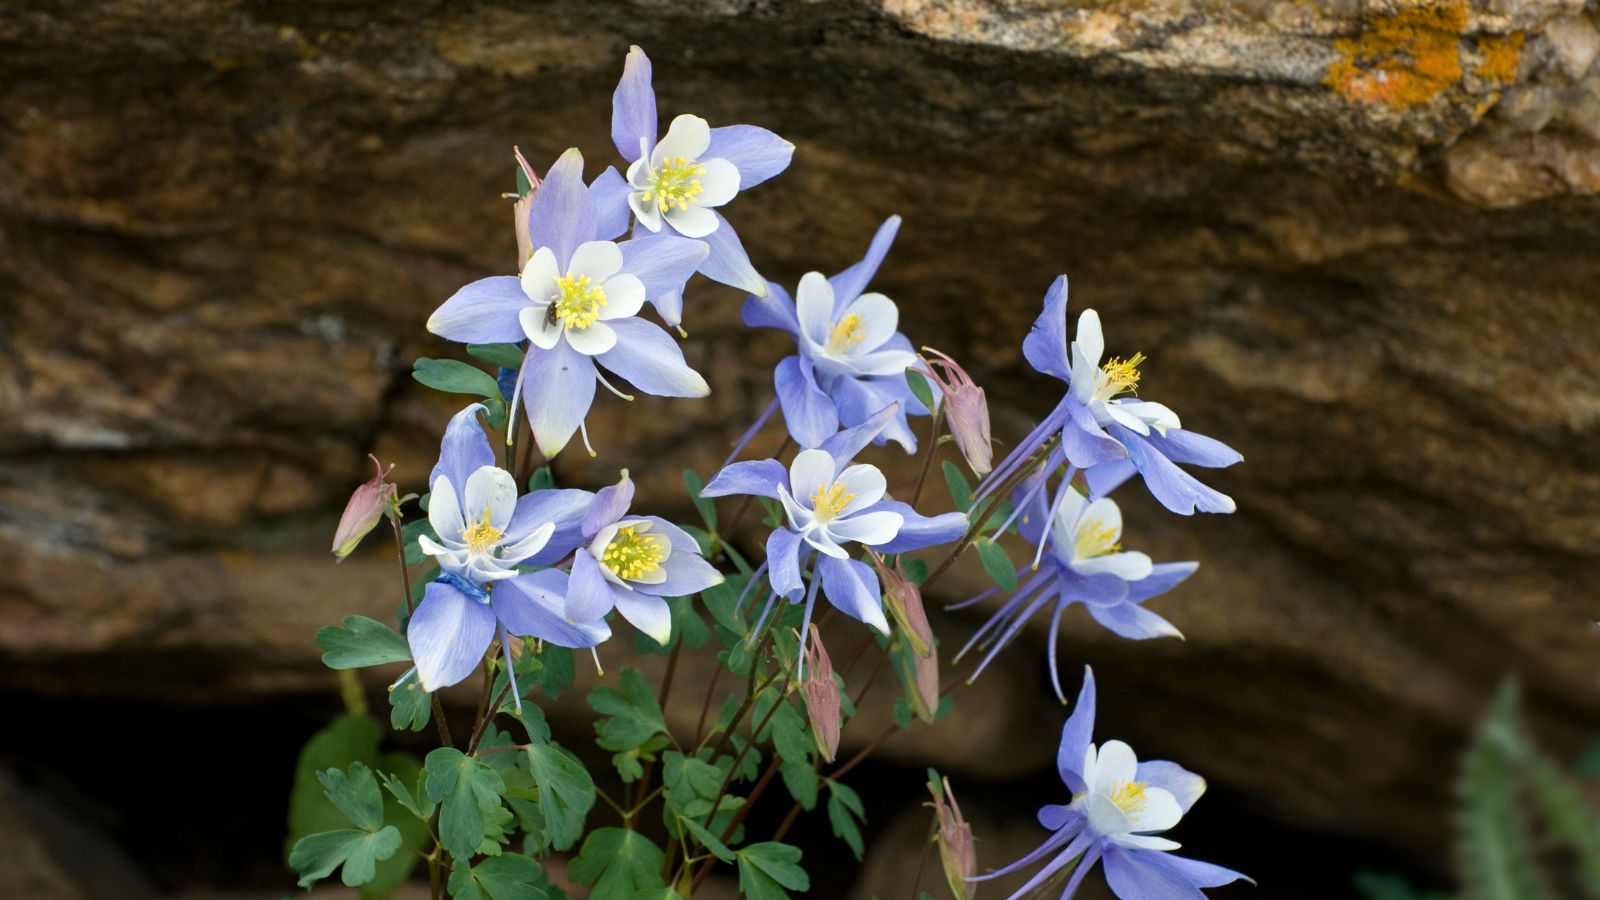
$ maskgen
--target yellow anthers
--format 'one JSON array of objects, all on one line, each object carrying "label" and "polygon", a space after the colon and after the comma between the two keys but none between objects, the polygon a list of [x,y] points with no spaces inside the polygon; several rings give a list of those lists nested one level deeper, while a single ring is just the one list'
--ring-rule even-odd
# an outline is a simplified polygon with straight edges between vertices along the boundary
[{"label": "yellow anthers", "polygon": [[1086,559],[1106,555],[1120,551],[1120,544],[1116,540],[1116,530],[1096,520],[1087,520],[1079,525],[1074,538],[1074,548],[1076,559]]},{"label": "yellow anthers", "polygon": [[649,185],[641,199],[646,203],[655,202],[662,213],[674,208],[686,209],[703,193],[700,178],[705,172],[705,165],[679,157],[665,161],[660,168],[651,168],[649,175]]},{"label": "yellow anthers", "polygon": [[1146,783],[1139,781],[1119,782],[1114,784],[1110,799],[1123,813],[1130,816],[1143,810],[1147,804],[1146,793]]},{"label": "yellow anthers", "polygon": [[572,329],[581,330],[586,329],[598,319],[601,310],[608,302],[603,287],[594,284],[589,276],[567,276],[556,278],[557,293],[551,308],[553,317]]},{"label": "yellow anthers", "polygon": [[657,571],[665,555],[665,549],[659,536],[652,534],[638,532],[634,526],[622,527],[603,551],[601,561],[612,573],[625,580],[636,580]]},{"label": "yellow anthers", "polygon": [[471,524],[463,531],[462,539],[472,553],[482,555],[490,553],[504,536],[504,531],[493,527],[490,523],[491,511],[485,507],[481,520]]},{"label": "yellow anthers", "polygon": [[835,325],[830,334],[826,347],[827,352],[837,355],[847,351],[860,343],[865,337],[861,325],[860,315],[852,313],[844,317]]},{"label": "yellow anthers", "polygon": [[854,495],[846,492],[843,482],[837,481],[830,485],[818,488],[811,498],[817,519],[830,520],[840,514],[847,505],[854,499]]},{"label": "yellow anthers", "polygon": [[1144,354],[1137,352],[1125,360],[1115,357],[1110,358],[1103,368],[1103,391],[1108,399],[1124,392],[1137,393],[1137,388],[1140,378],[1138,368],[1146,359]]}]

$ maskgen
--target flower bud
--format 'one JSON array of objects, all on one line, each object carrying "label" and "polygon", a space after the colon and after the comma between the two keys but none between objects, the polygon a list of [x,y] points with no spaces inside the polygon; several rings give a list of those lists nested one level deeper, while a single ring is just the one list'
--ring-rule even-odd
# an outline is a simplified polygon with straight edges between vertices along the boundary
[{"label": "flower bud", "polygon": [[940,702],[939,663],[937,653],[930,650],[929,656],[923,657],[912,652],[910,659],[913,670],[911,681],[908,685],[908,698],[913,711],[919,719],[926,723],[933,724]]},{"label": "flower bud", "polygon": [[841,731],[841,699],[829,656],[821,640],[819,631],[814,623],[810,626],[809,641],[805,658],[805,679],[802,685],[808,716],[818,748],[825,761],[831,763],[836,757]]},{"label": "flower bud", "polygon": [[975,893],[975,886],[968,881],[976,872],[975,843],[971,828],[962,815],[947,778],[942,779],[942,785],[936,774],[930,770],[929,790],[933,797],[936,815],[936,840],[948,885],[953,896],[960,900],[969,900]]},{"label": "flower bud", "polygon": [[914,654],[921,659],[933,655],[934,640],[918,586],[910,580],[897,560],[892,568],[885,564],[880,556],[874,555],[873,560],[883,588],[885,603],[890,614],[899,626]]},{"label": "flower bud", "polygon": [[385,481],[393,466],[385,470],[376,458],[369,455],[376,467],[376,475],[354,491],[341,517],[333,542],[331,551],[339,562],[348,556],[386,513],[395,507],[396,487]]},{"label": "flower bud", "polygon": [[990,422],[985,393],[953,359],[940,351],[924,347],[925,352],[934,355],[934,359],[923,358],[930,381],[940,389],[945,401],[944,415],[952,436],[974,474],[981,476],[992,471],[993,457]]},{"label": "flower bud", "polygon": [[514,154],[517,162],[530,187],[527,193],[517,197],[514,207],[514,224],[518,254],[517,269],[519,273],[535,251],[529,231],[529,210],[541,182],[534,170],[521,153],[519,148],[514,148]]}]

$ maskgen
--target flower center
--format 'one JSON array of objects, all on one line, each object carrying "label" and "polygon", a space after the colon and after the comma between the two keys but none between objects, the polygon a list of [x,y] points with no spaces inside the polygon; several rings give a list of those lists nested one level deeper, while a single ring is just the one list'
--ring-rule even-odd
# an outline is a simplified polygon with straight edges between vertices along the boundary
[{"label": "flower center", "polygon": [[817,519],[824,521],[831,520],[841,513],[846,506],[854,499],[854,495],[847,492],[842,481],[837,481],[828,486],[818,488],[811,498]]},{"label": "flower center", "polygon": [[568,276],[556,278],[557,291],[553,299],[550,315],[570,328],[578,330],[586,329],[598,319],[601,308],[607,304],[607,298],[602,286],[593,284],[589,276]]},{"label": "flower center", "polygon": [[679,157],[665,161],[660,168],[651,168],[649,175],[649,186],[641,197],[644,202],[655,202],[662,213],[674,208],[687,209],[702,193],[700,177],[705,171],[705,165]]},{"label": "flower center", "polygon": [[844,317],[833,327],[826,345],[826,351],[833,355],[838,355],[846,352],[862,342],[865,336],[862,330],[862,325],[860,315],[852,313]]},{"label": "flower center", "polygon": [[1111,527],[1095,519],[1088,519],[1079,524],[1074,537],[1074,553],[1076,559],[1085,559],[1107,555],[1120,551],[1120,544],[1116,540],[1116,531]]},{"label": "flower center", "polygon": [[1114,782],[1112,791],[1109,798],[1125,815],[1132,816],[1142,811],[1146,805],[1146,783],[1139,781]]},{"label": "flower center", "polygon": [[636,580],[658,570],[665,555],[661,539],[656,535],[637,532],[633,526],[620,528],[603,552],[601,561],[612,573],[625,580]]},{"label": "flower center", "polygon": [[476,555],[488,555],[498,544],[504,536],[504,532],[490,525],[490,510],[485,508],[481,520],[469,525],[463,532],[462,539],[467,545],[469,551]]},{"label": "flower center", "polygon": [[1138,368],[1146,359],[1144,354],[1137,352],[1126,360],[1116,357],[1109,359],[1104,366],[1096,394],[1099,400],[1105,401],[1125,392],[1136,394],[1140,376]]}]

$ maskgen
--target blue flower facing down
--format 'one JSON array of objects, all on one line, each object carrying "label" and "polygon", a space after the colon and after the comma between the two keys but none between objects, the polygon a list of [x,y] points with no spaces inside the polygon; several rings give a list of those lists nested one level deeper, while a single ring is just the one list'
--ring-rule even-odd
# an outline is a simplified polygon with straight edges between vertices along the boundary
[{"label": "blue flower facing down", "polygon": [[638,629],[665,646],[671,635],[670,609],[664,598],[693,595],[722,582],[724,577],[700,555],[699,545],[687,532],[659,517],[628,515],[635,487],[625,471],[619,483],[599,491],[582,518],[582,545],[575,553],[565,610],[569,621],[584,622],[599,620],[613,608]]},{"label": "blue flower facing down", "polygon": [[1035,370],[1067,382],[1070,389],[1053,411],[990,473],[978,490],[981,497],[1014,473],[1053,436],[1062,439],[1047,464],[1050,469],[1063,460],[1084,473],[1092,492],[1099,497],[1136,472],[1159,502],[1173,512],[1189,516],[1195,512],[1230,513],[1237,508],[1232,498],[1205,485],[1179,467],[1179,463],[1217,469],[1241,461],[1239,453],[1216,440],[1181,428],[1177,415],[1164,405],[1120,396],[1137,389],[1142,354],[1102,362],[1104,341],[1097,313],[1088,309],[1079,317],[1076,338],[1069,346],[1066,333],[1067,280],[1061,275],[1046,294],[1043,310],[1023,344],[1024,356]]},{"label": "blue flower facing down", "polygon": [[538,188],[529,210],[528,227],[533,252],[518,276],[494,276],[470,283],[446,301],[428,320],[428,331],[463,343],[530,342],[514,391],[522,399],[536,443],[546,458],[556,455],[582,426],[593,399],[597,380],[627,400],[632,399],[607,383],[599,367],[622,377],[642,392],[665,397],[704,397],[710,390],[703,378],[688,366],[677,343],[659,326],[637,316],[645,301],[679,290],[709,252],[705,243],[669,234],[647,235],[617,244],[602,237],[600,215],[594,196],[582,181],[582,156],[575,149],[565,152]]},{"label": "blue flower facing down", "polygon": [[891,405],[898,404],[898,412],[874,438],[874,443],[897,442],[909,453],[916,452],[917,440],[907,421],[906,414],[925,415],[929,412],[911,393],[903,373],[917,362],[911,342],[898,330],[898,310],[894,302],[880,292],[863,293],[892,244],[901,220],[895,215],[882,224],[863,259],[829,279],[815,271],[802,277],[793,300],[782,286],[770,282],[765,297],[747,297],[742,315],[747,326],[782,329],[795,339],[798,353],[781,361],[775,371],[775,388],[789,433],[801,447],[815,447],[839,429],[857,426]]},{"label": "blue flower facing down", "polygon": [[446,430],[439,460],[430,476],[429,520],[439,538],[421,537],[418,544],[440,565],[441,576],[427,586],[424,598],[410,619],[406,634],[422,689],[430,691],[462,681],[482,659],[492,640],[509,634],[535,638],[570,648],[592,647],[609,638],[610,631],[602,621],[573,624],[565,616],[568,575],[557,570],[525,571],[523,567],[553,565],[582,543],[581,523],[594,495],[582,490],[540,490],[519,496],[512,475],[494,465],[494,454],[476,416],[486,408],[476,403],[455,415]]},{"label": "blue flower facing down", "polygon": [[1250,879],[1234,870],[1170,854],[1181,845],[1157,835],[1174,827],[1205,791],[1205,779],[1169,761],[1139,762],[1131,746],[1113,739],[1097,747],[1091,740],[1095,714],[1095,689],[1092,672],[1086,666],[1084,681],[1075,709],[1065,725],[1058,754],[1058,773],[1072,796],[1069,803],[1047,805],[1038,810],[1038,822],[1053,834],[1039,847],[1002,869],[968,880],[987,881],[1048,860],[1009,900],[1015,900],[1040,888],[1068,864],[1078,861],[1059,898],[1071,898],[1095,863],[1103,862],[1107,884],[1120,900],[1204,900],[1202,889]]}]

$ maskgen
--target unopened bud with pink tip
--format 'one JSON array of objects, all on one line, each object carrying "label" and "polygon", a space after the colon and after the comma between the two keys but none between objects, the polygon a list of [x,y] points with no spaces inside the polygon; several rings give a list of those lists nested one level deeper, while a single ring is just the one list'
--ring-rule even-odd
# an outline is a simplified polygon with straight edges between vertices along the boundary
[{"label": "unopened bud with pink tip", "polygon": [[334,536],[332,551],[338,562],[349,555],[385,514],[397,511],[396,487],[385,480],[394,466],[385,469],[377,459],[369,454],[376,468],[376,474],[372,479],[356,488],[346,506]]},{"label": "unopened bud with pink tip", "polygon": [[944,416],[951,434],[971,469],[977,476],[985,475],[991,471],[993,459],[990,420],[984,390],[976,385],[968,374],[947,354],[925,346],[923,359],[929,381],[940,391],[944,399]]},{"label": "unopened bud with pink tip", "polygon": [[829,656],[821,640],[819,631],[814,623],[810,628],[808,646],[805,653],[805,679],[802,685],[809,720],[818,749],[826,762],[834,762],[841,734],[841,697]]},{"label": "unopened bud with pink tip", "polygon": [[892,568],[878,554],[873,554],[873,562],[883,588],[885,603],[890,614],[899,626],[912,652],[919,658],[929,658],[934,652],[934,639],[925,611],[919,588],[907,575],[897,559]]},{"label": "unopened bud with pink tip", "polygon": [[514,224],[518,254],[517,267],[518,273],[535,252],[529,230],[529,210],[541,183],[540,179],[518,148],[514,148],[514,154],[522,174],[526,179],[528,186],[526,193],[519,192],[514,207]]},{"label": "unopened bud with pink tip", "polygon": [[971,827],[963,817],[949,784],[948,778],[941,779],[930,769],[929,790],[933,797],[936,815],[936,832],[935,836],[948,885],[953,896],[959,900],[969,900],[974,896],[976,887],[969,879],[976,873],[975,843]]},{"label": "unopened bud with pink tip", "polygon": [[910,653],[911,674],[906,686],[909,704],[917,717],[925,723],[933,723],[936,719],[941,700],[938,656],[936,652],[931,652],[925,657]]}]

